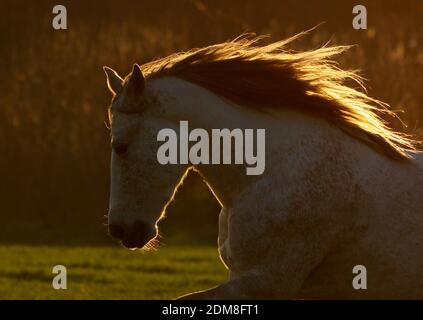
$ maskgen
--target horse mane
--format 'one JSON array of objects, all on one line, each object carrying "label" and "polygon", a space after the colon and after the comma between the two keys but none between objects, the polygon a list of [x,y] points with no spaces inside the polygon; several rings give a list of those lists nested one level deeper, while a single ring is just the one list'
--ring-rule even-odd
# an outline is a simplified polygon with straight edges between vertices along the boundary
[{"label": "horse mane", "polygon": [[[417,150],[418,142],[409,135],[393,130],[381,115],[396,116],[394,112],[389,110],[388,104],[368,96],[363,83],[363,79],[356,72],[340,69],[332,57],[347,50],[350,46],[325,46],[309,51],[297,52],[285,50],[286,46],[307,32],[303,32],[290,38],[265,45],[259,44],[264,37],[258,37],[247,34],[230,41],[171,55],[167,57],[142,65],[141,69],[147,79],[162,76],[175,76],[199,85],[238,104],[261,110],[287,108],[303,111],[328,120],[354,137],[369,145],[377,151],[397,160],[406,160],[411,158],[409,151]],[[356,89],[346,85],[350,80],[361,88]]]}]

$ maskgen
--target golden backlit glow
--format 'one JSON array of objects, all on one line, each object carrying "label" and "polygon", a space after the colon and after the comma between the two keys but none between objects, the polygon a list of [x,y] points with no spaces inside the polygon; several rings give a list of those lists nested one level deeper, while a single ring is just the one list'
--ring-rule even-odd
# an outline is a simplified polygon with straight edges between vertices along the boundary
[{"label": "golden backlit glow", "polygon": [[[408,135],[394,130],[382,119],[382,115],[396,117],[395,113],[391,111],[388,104],[368,96],[363,83],[363,78],[355,72],[340,69],[333,57],[347,50],[349,46],[325,46],[313,50],[296,52],[288,51],[285,47],[308,32],[302,32],[290,38],[265,45],[260,44],[265,37],[257,37],[249,34],[240,36],[234,40],[175,54],[140,66],[147,79],[162,76],[176,76],[204,87],[241,105],[263,111],[270,108],[276,110],[287,106],[328,120],[352,136],[366,143],[377,151],[397,160],[411,159],[408,151],[416,150],[422,144]],[[361,91],[345,84],[349,81],[355,83]]]}]

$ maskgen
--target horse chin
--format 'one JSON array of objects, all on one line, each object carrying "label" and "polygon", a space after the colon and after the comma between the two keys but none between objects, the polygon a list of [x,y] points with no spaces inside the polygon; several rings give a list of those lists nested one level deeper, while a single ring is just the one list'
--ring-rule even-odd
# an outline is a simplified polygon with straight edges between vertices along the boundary
[{"label": "horse chin", "polygon": [[148,243],[141,248],[142,251],[146,252],[153,251],[157,250],[160,244],[160,243],[157,238],[157,236],[153,237]]},{"label": "horse chin", "polygon": [[138,243],[127,241],[121,241],[121,244],[126,248],[130,250],[138,250],[146,252],[156,250],[160,243],[159,242],[157,238],[158,238],[158,234],[154,234],[156,235],[152,235],[146,243]]}]

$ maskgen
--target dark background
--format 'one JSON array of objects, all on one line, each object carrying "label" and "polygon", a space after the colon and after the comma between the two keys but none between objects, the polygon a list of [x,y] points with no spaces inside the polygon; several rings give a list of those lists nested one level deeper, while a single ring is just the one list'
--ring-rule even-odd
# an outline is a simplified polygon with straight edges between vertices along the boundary
[{"label": "dark background", "polygon": [[[231,39],[246,31],[272,35],[274,41],[326,22],[294,46],[295,50],[317,48],[330,40],[334,44],[357,44],[340,58],[341,66],[360,70],[368,80],[369,94],[393,105],[394,109],[407,111],[400,115],[409,127],[404,129],[398,121],[392,125],[401,130],[414,131],[423,121],[423,81],[422,77],[423,65],[423,1],[418,1],[288,1],[284,0],[220,1],[181,0],[175,1],[59,1],[68,8],[68,31],[54,31],[51,25],[53,7],[57,1],[0,1],[0,8],[0,243],[58,244],[85,245],[114,243],[106,237],[104,224],[108,203],[109,175],[109,132],[104,123],[110,97],[101,66],[110,65],[123,75],[128,73],[134,62],[141,63],[178,51]],[[192,174],[169,211],[168,217],[162,227],[166,242],[179,243],[215,243],[217,234],[217,216],[220,208],[198,176]],[[368,11],[368,30],[353,30],[352,25],[352,7],[357,4],[365,4]]]}]

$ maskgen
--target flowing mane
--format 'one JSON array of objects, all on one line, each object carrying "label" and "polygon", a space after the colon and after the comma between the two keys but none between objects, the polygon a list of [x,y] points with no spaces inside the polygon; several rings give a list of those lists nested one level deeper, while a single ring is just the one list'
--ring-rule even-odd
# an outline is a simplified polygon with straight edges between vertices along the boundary
[{"label": "flowing mane", "polygon": [[[265,45],[259,43],[264,38],[244,35],[235,40],[175,54],[140,66],[146,78],[153,78],[163,76],[175,76],[199,85],[239,104],[257,109],[293,108],[326,119],[351,135],[369,145],[377,151],[385,154],[394,159],[401,160],[411,159],[408,151],[416,150],[418,143],[409,136],[394,130],[381,118],[381,114],[396,115],[388,109],[389,105],[367,95],[361,77],[354,72],[340,69],[332,57],[347,50],[350,46],[328,46],[304,52],[287,51],[285,46],[304,34],[304,32],[284,40]],[[361,91],[345,85],[350,80],[362,87]]]}]

